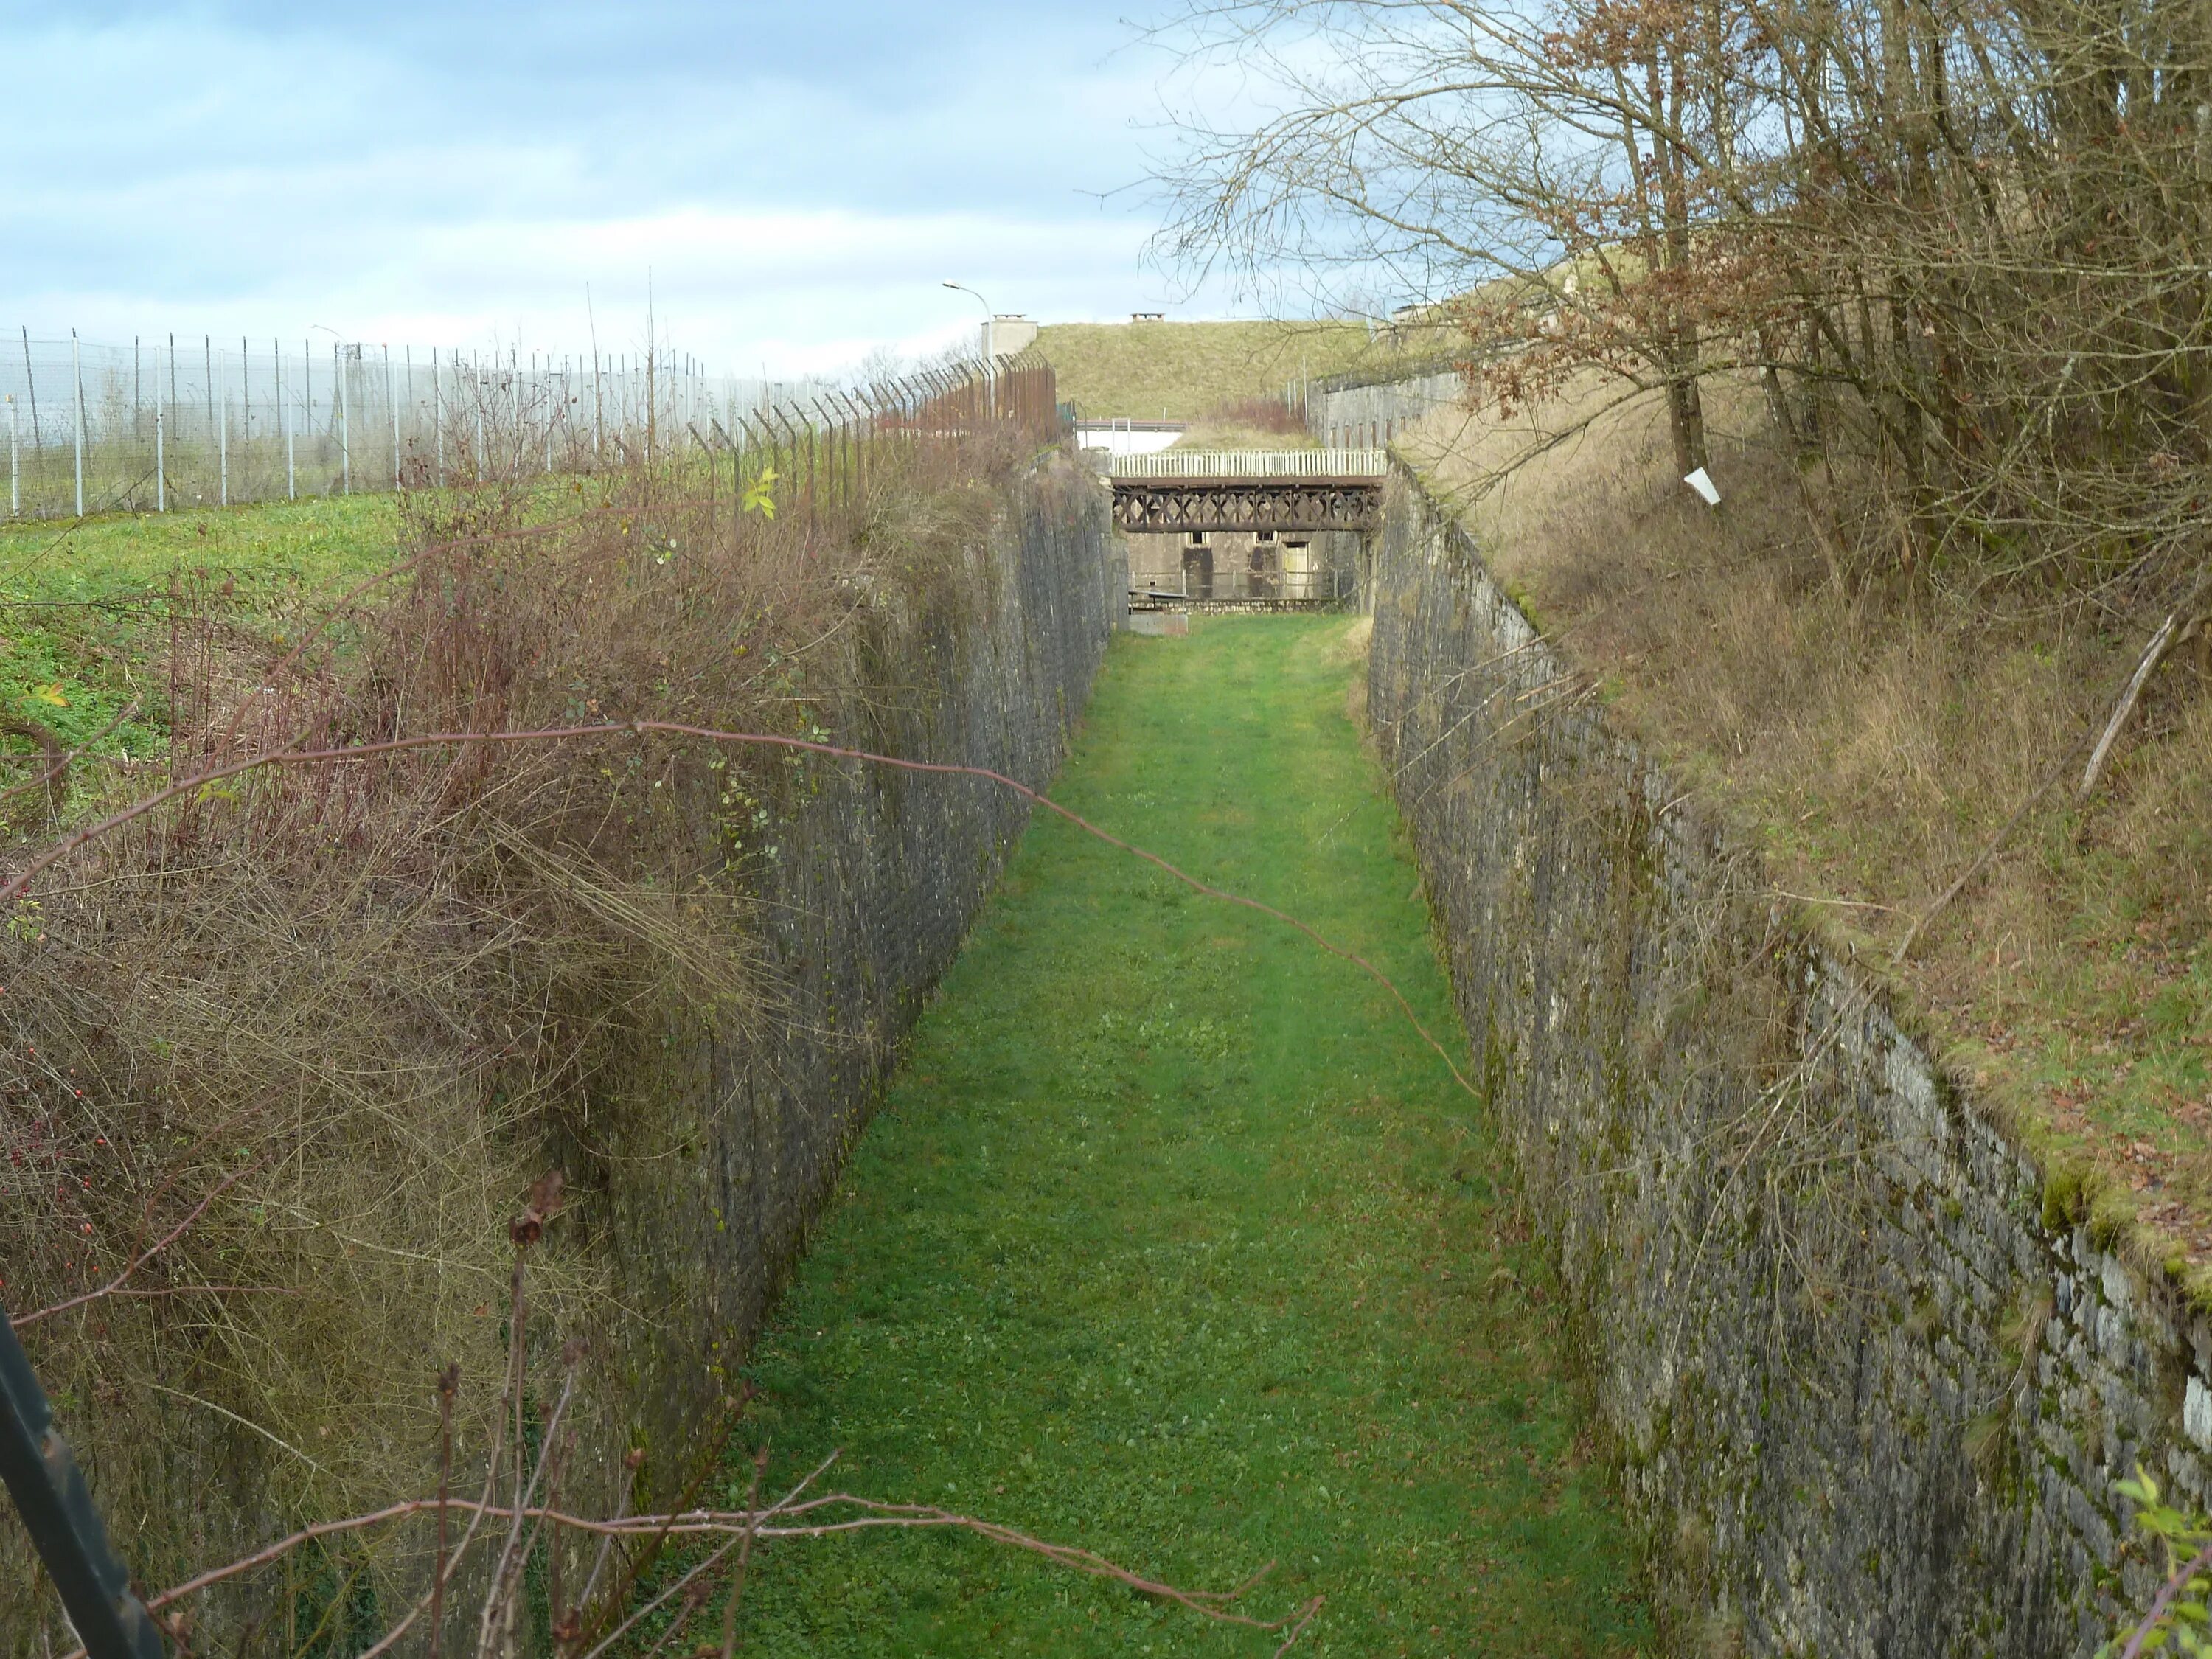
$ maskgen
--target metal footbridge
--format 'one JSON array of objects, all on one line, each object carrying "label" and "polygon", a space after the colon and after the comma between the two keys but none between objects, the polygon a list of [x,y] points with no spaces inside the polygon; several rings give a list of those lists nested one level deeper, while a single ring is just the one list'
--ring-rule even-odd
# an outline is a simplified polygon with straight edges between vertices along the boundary
[{"label": "metal footbridge", "polygon": [[1114,457],[1108,469],[1115,521],[1124,532],[1159,534],[1202,531],[1371,532],[1381,525],[1382,489],[1388,469],[1387,452],[1381,448],[1333,448],[1297,450],[1176,451]]}]

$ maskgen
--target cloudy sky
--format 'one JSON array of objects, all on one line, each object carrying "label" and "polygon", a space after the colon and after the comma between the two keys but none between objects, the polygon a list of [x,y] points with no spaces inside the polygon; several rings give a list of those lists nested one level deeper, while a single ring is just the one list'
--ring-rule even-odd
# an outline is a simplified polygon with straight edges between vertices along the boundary
[{"label": "cloudy sky", "polygon": [[966,337],[981,309],[940,280],[970,283],[998,308],[1056,320],[1115,319],[1137,308],[1220,316],[1243,309],[1225,289],[1187,294],[1142,256],[1157,212],[1142,185],[1164,63],[1122,19],[1153,2],[708,0],[382,1],[378,5],[0,1],[0,59],[11,63],[0,183],[0,325],[122,342],[137,332],[301,337],[314,324],[367,341],[584,349],[588,283],[603,349],[641,346],[649,267],[663,341],[732,373],[835,367],[884,345],[913,353]]}]

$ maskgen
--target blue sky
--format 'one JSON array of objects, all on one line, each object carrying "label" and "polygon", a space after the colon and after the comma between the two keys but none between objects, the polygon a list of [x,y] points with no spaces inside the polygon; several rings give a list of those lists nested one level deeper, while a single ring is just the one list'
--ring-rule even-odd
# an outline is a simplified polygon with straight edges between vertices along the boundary
[{"label": "blue sky", "polygon": [[583,349],[589,283],[603,349],[641,346],[649,266],[663,341],[734,373],[830,367],[886,346],[913,353],[966,337],[981,308],[939,281],[970,283],[1000,308],[1055,320],[1115,319],[1136,308],[1219,316],[1239,309],[1225,289],[1188,294],[1141,259],[1155,213],[1141,182],[1164,60],[1135,41],[1127,4],[649,0],[611,3],[167,4],[0,1],[0,58],[12,64],[0,191],[0,325],[111,341],[167,331],[296,338],[317,323],[364,340]]}]

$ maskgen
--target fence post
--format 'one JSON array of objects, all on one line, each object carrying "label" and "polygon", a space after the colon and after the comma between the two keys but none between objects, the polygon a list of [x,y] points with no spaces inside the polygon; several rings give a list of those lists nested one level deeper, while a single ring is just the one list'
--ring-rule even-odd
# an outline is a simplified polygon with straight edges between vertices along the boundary
[{"label": "fence post", "polygon": [[392,483],[395,492],[400,486],[401,460],[399,438],[398,405],[388,343],[383,346],[386,386],[390,415],[392,456]]},{"label": "fence post", "polygon": [[155,452],[156,482],[156,511],[166,513],[166,477],[163,409],[157,398],[155,411]]},{"label": "fence post", "polygon": [[68,1443],[53,1426],[49,1404],[6,1316],[0,1312],[0,1473],[89,1659],[163,1659],[163,1643],[148,1613],[129,1586],[129,1572],[114,1552]]},{"label": "fence post", "polygon": [[18,424],[17,404],[10,393],[7,398],[9,431],[10,517],[20,516],[20,470],[18,453]]},{"label": "fence post", "polygon": [[293,440],[295,423],[289,417],[282,378],[282,349],[280,342],[272,339],[276,394],[281,439],[286,453],[287,501],[296,500],[296,487]]},{"label": "fence post", "polygon": [[350,471],[349,401],[347,396],[347,380],[342,353],[343,342],[333,341],[334,376],[336,386],[336,408],[341,447],[343,494],[350,496]]},{"label": "fence post", "polygon": [[217,419],[219,477],[219,506],[228,507],[228,363],[220,367],[220,389]]},{"label": "fence post", "polygon": [[442,384],[437,348],[433,346],[431,358],[432,379],[432,416],[437,487],[443,489],[446,483],[445,455],[445,426],[442,407]]},{"label": "fence post", "polygon": [[843,472],[838,416],[833,410],[825,409],[820,397],[810,400],[816,412],[824,422],[823,443],[828,488],[825,493],[833,497],[842,497],[843,490]]},{"label": "fence post", "polygon": [[26,325],[22,325],[21,333],[27,390],[31,410],[34,453],[43,448],[43,441],[36,400],[35,379]]},{"label": "fence post", "polygon": [[78,332],[72,327],[71,335],[75,416],[74,433],[76,497],[76,515],[81,519],[84,514],[83,464],[84,412]]}]

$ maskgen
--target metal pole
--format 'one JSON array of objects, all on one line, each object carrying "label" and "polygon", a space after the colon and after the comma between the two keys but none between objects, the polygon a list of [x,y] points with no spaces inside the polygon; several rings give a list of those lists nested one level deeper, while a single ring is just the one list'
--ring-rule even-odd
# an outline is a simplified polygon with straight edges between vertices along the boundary
[{"label": "metal pole", "polygon": [[84,514],[83,461],[84,427],[85,423],[79,340],[77,331],[73,328],[71,331],[72,365],[75,394],[75,434],[76,514],[81,519]]},{"label": "metal pole", "polygon": [[272,340],[272,353],[274,356],[276,395],[280,434],[285,448],[287,478],[287,500],[296,500],[296,482],[293,434],[295,424],[290,418],[284,397],[282,379],[282,353],[280,342]]},{"label": "metal pole", "polygon": [[80,1640],[92,1659],[163,1659],[163,1642],[143,1605],[129,1587],[129,1571],[116,1555],[69,1445],[53,1425],[49,1404],[9,1320],[0,1313],[0,1473]]},{"label": "metal pole", "polygon": [[218,421],[219,489],[219,505],[225,507],[228,505],[228,402],[227,363],[221,366],[221,391]]},{"label": "metal pole", "polygon": [[398,404],[388,343],[383,347],[386,396],[390,411],[392,454],[392,480],[395,491],[400,487],[401,466]]},{"label": "metal pole", "polygon": [[21,335],[26,370],[27,386],[32,416],[33,444],[34,452],[42,449],[42,438],[36,401],[35,380],[27,335],[27,325],[22,325]]},{"label": "metal pole", "polygon": [[350,495],[349,414],[347,395],[347,378],[341,353],[343,343],[333,341],[333,371],[336,386],[336,407],[341,446],[343,494]]},{"label": "metal pole", "polygon": [[445,458],[445,426],[442,410],[442,383],[437,348],[433,347],[431,358],[432,377],[432,414],[437,486],[442,489],[446,483]]},{"label": "metal pole", "polygon": [[166,513],[166,475],[164,442],[165,429],[162,407],[157,399],[155,413],[155,451],[156,481],[156,511]]},{"label": "metal pole", "polygon": [[812,408],[823,420],[823,445],[826,466],[828,493],[835,495],[842,488],[842,470],[837,441],[838,425],[836,415],[824,409],[821,398],[811,399]]},{"label": "metal pole", "polygon": [[20,468],[18,451],[18,421],[17,404],[10,393],[7,398],[9,433],[10,491],[10,517],[20,516]]}]

